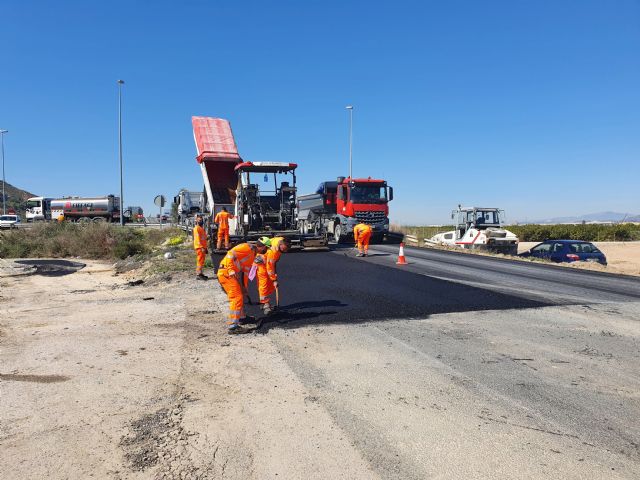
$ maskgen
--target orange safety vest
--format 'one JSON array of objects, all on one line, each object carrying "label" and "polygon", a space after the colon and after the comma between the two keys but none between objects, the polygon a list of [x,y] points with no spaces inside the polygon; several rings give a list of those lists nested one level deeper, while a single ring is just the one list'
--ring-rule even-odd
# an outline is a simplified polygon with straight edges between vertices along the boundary
[{"label": "orange safety vest", "polygon": [[257,250],[255,246],[247,243],[242,243],[228,251],[226,255],[221,262],[219,268],[224,271],[228,275],[231,271],[238,273],[241,271],[248,274],[255,258]]},{"label": "orange safety vest", "polygon": [[360,236],[366,234],[371,234],[372,232],[372,227],[369,225],[362,223],[360,223],[354,227],[354,239],[357,241]]},{"label": "orange safety vest", "polygon": [[194,249],[207,248],[207,236],[204,228],[198,225],[196,225],[193,230],[194,245]]},{"label": "orange safety vest", "polygon": [[233,215],[227,212],[221,211],[215,216],[214,222],[218,224],[220,230],[228,230],[229,228],[229,219],[234,217]]}]

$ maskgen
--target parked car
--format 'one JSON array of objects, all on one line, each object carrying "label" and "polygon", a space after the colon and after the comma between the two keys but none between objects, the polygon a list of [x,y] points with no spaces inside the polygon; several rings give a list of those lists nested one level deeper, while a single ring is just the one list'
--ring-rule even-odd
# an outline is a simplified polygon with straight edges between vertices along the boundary
[{"label": "parked car", "polygon": [[589,242],[574,240],[547,240],[520,254],[521,257],[531,257],[547,259],[556,262],[571,262],[578,261],[597,262],[604,265],[607,265],[606,257],[596,246]]},{"label": "parked car", "polygon": [[11,228],[18,227],[21,223],[21,219],[19,215],[0,215],[0,228]]}]

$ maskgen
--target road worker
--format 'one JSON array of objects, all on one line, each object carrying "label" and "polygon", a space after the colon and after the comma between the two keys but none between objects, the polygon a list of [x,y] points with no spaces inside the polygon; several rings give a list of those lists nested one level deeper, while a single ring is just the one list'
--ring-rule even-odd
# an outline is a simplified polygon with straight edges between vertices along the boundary
[{"label": "road worker", "polygon": [[204,224],[202,216],[198,215],[195,217],[196,223],[193,230],[193,244],[196,255],[196,278],[202,280],[208,279],[208,277],[202,273],[205,263],[206,255],[208,251],[207,237],[206,232],[203,226]]},{"label": "road worker", "polygon": [[368,251],[369,243],[372,233],[372,226],[362,223],[360,223],[354,227],[353,234],[354,232],[354,239],[357,244],[358,252],[357,257],[364,257],[368,255]]},{"label": "road worker", "polygon": [[222,242],[224,238],[225,249],[229,250],[229,219],[233,219],[235,217],[227,211],[226,207],[222,207],[221,211],[215,216],[214,223],[218,224],[217,243],[217,250],[220,250],[222,246]]},{"label": "road worker", "polygon": [[268,244],[268,249],[265,254],[256,256],[258,285],[260,300],[264,314],[268,315],[274,311],[271,305],[270,297],[275,291],[278,286],[276,266],[280,258],[281,254],[287,252],[291,245],[290,239],[286,237],[275,237],[271,239],[264,237],[261,240],[263,244]]},{"label": "road worker", "polygon": [[255,320],[244,313],[244,298],[247,291],[248,283],[248,274],[254,262],[256,255],[266,253],[267,247],[263,242],[259,241],[256,244],[242,243],[229,250],[221,262],[217,274],[220,284],[226,293],[229,301],[228,332],[230,334],[246,333],[246,331],[240,327],[240,324],[249,323],[253,323]]}]

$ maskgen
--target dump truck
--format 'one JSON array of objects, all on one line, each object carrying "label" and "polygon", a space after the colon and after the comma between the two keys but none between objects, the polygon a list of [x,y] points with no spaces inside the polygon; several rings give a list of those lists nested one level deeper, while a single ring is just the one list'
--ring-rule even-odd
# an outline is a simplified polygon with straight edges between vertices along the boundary
[{"label": "dump truck", "polygon": [[518,237],[512,232],[503,227],[504,211],[498,208],[480,207],[463,207],[459,204],[457,209],[452,211],[451,217],[455,223],[455,230],[439,233],[433,236],[429,241],[437,244],[453,246],[466,249],[484,250],[513,255],[517,255]]},{"label": "dump truck", "polygon": [[286,236],[291,239],[293,248],[324,248],[328,245],[324,236],[311,234],[303,234],[297,229],[296,210],[297,189],[296,184],[296,170],[298,165],[294,163],[265,161],[244,161],[239,154],[229,121],[219,118],[193,116],[192,122],[197,153],[196,160],[200,167],[204,183],[204,211],[211,225],[216,214],[224,207],[234,216],[229,222],[230,237],[231,243],[249,240],[255,240],[262,236]]},{"label": "dump truck", "polygon": [[353,227],[361,222],[372,226],[372,241],[379,242],[392,237],[389,231],[389,213],[388,202],[393,199],[393,188],[388,186],[386,181],[381,179],[338,177],[336,181],[326,181],[321,183],[315,193],[299,196],[297,206],[297,218],[298,228],[301,233],[321,235],[331,238],[337,243],[343,243],[353,239]]}]

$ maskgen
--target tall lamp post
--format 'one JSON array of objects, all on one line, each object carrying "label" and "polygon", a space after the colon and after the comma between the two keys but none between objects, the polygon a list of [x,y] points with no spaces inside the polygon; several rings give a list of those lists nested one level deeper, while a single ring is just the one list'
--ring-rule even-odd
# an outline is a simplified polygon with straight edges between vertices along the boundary
[{"label": "tall lamp post", "polygon": [[3,141],[5,133],[8,133],[8,130],[0,129],[0,139],[2,158],[2,164],[3,186],[2,190],[3,208],[3,215],[6,215],[6,207],[5,186],[6,182],[5,177],[5,173],[4,150],[4,145]]},{"label": "tall lamp post", "polygon": [[352,142],[353,120],[353,105],[349,105],[345,107],[348,111],[349,109],[350,118],[349,141],[349,178],[352,179]]},{"label": "tall lamp post", "polygon": [[123,203],[124,205],[123,190],[123,166],[122,143],[122,86],[125,82],[122,80],[118,80],[118,94],[119,92],[118,101],[118,112],[119,120],[118,118],[119,128],[119,155],[120,177],[120,225],[124,227]]}]

